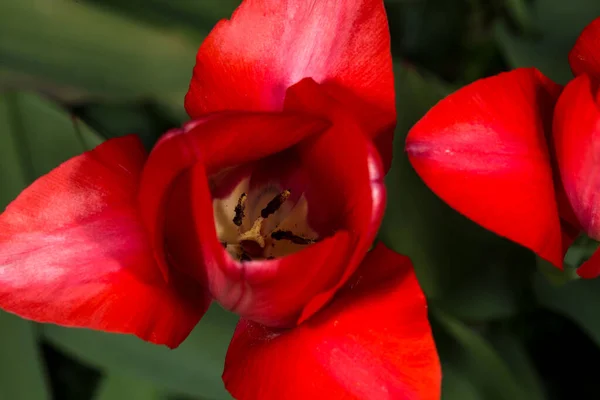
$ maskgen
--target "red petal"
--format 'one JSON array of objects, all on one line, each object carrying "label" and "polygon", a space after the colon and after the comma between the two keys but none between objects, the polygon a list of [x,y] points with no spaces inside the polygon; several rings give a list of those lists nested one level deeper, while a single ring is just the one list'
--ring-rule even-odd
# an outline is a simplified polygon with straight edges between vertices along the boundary
[{"label": "red petal", "polygon": [[389,34],[383,0],[323,1],[286,0],[245,0],[229,21],[221,21],[204,41],[198,53],[192,81],[185,102],[188,113],[194,118],[208,112],[224,110],[281,110],[287,89],[307,76],[324,84],[355,109],[362,120],[372,128],[371,135],[389,131],[395,123],[394,89]]},{"label": "red petal", "polygon": [[600,17],[589,24],[583,31],[577,40],[573,48],[569,54],[569,61],[572,70],[575,76],[583,74],[588,74],[596,79],[600,79]]},{"label": "red petal", "polygon": [[600,250],[596,250],[593,254],[589,259],[582,264],[577,270],[577,274],[582,278],[586,279],[590,279],[597,278],[600,274]]},{"label": "red petal", "polygon": [[566,194],[582,228],[591,238],[600,239],[600,214],[597,206],[600,201],[600,179],[598,155],[600,151],[600,98],[597,86],[593,84],[587,75],[582,75],[570,82],[563,91],[556,106],[553,129],[554,137],[554,144],[560,173]]},{"label": "red petal", "polygon": [[429,187],[453,208],[487,229],[529,248],[557,266],[562,267],[563,254],[560,223],[545,133],[550,132],[552,111],[561,88],[534,69],[518,69],[511,72],[480,80],[463,88],[441,101],[418,122],[409,133],[406,148],[413,167]]},{"label": "red petal", "polygon": [[227,388],[235,398],[242,400],[299,399],[395,399],[432,400],[440,398],[441,384],[441,370],[427,317],[427,306],[409,259],[379,245],[368,255],[348,286],[343,289],[329,306],[298,327],[288,331],[277,331],[243,319],[239,324],[228,351],[223,378]]},{"label": "red petal", "polygon": [[196,284],[175,274],[169,284],[165,283],[155,262],[143,227],[137,216],[137,185],[147,155],[135,135],[111,140],[86,153],[70,160],[36,181],[13,202],[0,217],[0,306],[5,310],[36,321],[122,333],[133,333],[145,340],[174,347],[183,341],[205,312],[209,302]]},{"label": "red petal", "polygon": [[[307,78],[288,90],[285,105],[286,109],[311,113],[316,115],[327,116],[334,122],[328,133],[308,139],[300,144],[300,152],[305,160],[311,183],[311,190],[307,195],[309,202],[314,205],[323,204],[335,204],[336,210],[327,209],[313,206],[309,216],[311,226],[318,226],[320,221],[325,220],[336,212],[340,214],[341,226],[350,233],[350,237],[355,236],[343,273],[334,285],[314,298],[304,307],[299,323],[309,317],[331,299],[335,293],[355,271],[374,239],[382,220],[386,201],[386,190],[383,182],[384,172],[380,159],[372,143],[364,139],[359,128],[343,106],[336,99],[329,97],[312,79]],[[319,209],[323,209],[327,215],[319,213]],[[330,184],[335,180],[336,185]]]}]

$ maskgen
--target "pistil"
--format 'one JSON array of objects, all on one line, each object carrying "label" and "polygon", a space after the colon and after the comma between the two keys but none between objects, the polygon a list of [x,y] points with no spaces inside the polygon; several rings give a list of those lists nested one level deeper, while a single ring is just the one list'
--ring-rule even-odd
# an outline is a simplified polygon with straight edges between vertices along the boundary
[{"label": "pistil", "polygon": [[275,241],[287,241],[292,244],[299,245],[307,245],[315,243],[317,240],[302,237],[288,230],[277,230],[278,222],[273,230],[276,221],[272,221],[269,225],[267,222],[282,206],[289,198],[291,194],[291,190],[283,190],[268,202],[266,206],[260,211],[260,216],[253,221],[250,229],[243,229],[249,225],[244,223],[244,219],[248,217],[246,210],[248,197],[246,193],[241,193],[234,210],[234,215],[232,221],[237,228],[239,233],[235,242],[220,242],[233,257],[243,262],[251,261],[255,259],[273,259],[272,251],[267,251],[267,246],[275,246]]},{"label": "pistil", "polygon": [[250,241],[258,244],[261,248],[265,248],[265,238],[263,237],[262,230],[263,224],[266,220],[262,217],[260,217],[255,220],[253,225],[251,229],[240,235],[238,238],[239,243],[243,246],[244,242],[248,242]]}]

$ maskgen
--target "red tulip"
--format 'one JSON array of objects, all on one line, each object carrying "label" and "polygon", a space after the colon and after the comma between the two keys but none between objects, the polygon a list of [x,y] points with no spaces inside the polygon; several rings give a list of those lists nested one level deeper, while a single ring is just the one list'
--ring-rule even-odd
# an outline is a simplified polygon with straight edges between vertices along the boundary
[{"label": "red tulip", "polygon": [[141,180],[140,197],[141,214],[148,227],[164,271],[168,276],[168,264],[208,287],[211,295],[225,307],[249,319],[272,326],[293,326],[307,318],[324,305],[355,270],[373,241],[383,214],[385,199],[382,170],[377,152],[351,117],[334,101],[320,94],[318,85],[308,78],[288,90],[284,113],[222,113],[196,120],[183,129],[166,135],[157,145],[150,156]]},{"label": "red tulip", "polygon": [[[596,209],[600,178],[595,168],[600,136],[600,114],[597,90],[600,71],[600,17],[583,31],[569,57],[574,74],[579,75],[563,89],[534,69],[520,69],[477,81],[442,100],[413,127],[407,138],[406,147],[412,165],[428,186],[453,208],[488,229],[532,250],[561,269],[565,252],[582,230],[595,239],[600,238],[600,215]],[[600,255],[596,255],[577,271],[586,277],[600,274]]]},{"label": "red tulip", "polygon": [[[425,302],[408,260],[380,246],[367,255],[380,225],[385,205],[384,168],[381,158],[389,165],[395,114],[389,37],[382,0],[327,2],[246,0],[229,21],[221,21],[201,46],[185,106],[194,120],[164,135],[148,156],[135,135],[111,140],[67,162],[31,184],[0,216],[0,308],[37,321],[132,334],[155,343],[178,346],[203,315],[212,299],[243,317],[230,349],[225,377],[229,389],[240,398],[299,398],[325,392],[328,398],[439,399],[440,379],[439,365],[427,319]],[[314,379],[311,387],[288,379],[292,366],[281,368],[268,364],[282,354],[299,358],[303,378]],[[269,389],[265,380],[277,373],[288,381]],[[250,362],[253,374],[242,372]],[[249,344],[260,339],[265,346]]]}]

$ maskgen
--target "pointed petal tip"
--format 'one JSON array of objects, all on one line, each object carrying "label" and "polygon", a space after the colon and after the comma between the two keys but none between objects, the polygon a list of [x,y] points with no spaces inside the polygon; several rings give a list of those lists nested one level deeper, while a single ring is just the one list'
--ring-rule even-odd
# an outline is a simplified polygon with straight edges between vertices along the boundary
[{"label": "pointed petal tip", "polygon": [[600,16],[586,26],[578,38],[568,57],[571,68],[574,75],[578,76],[582,74],[586,74],[596,79],[600,79]]},{"label": "pointed petal tip", "polygon": [[409,132],[405,149],[413,168],[429,188],[454,209],[487,229],[531,249],[557,266],[562,264],[562,235],[556,201],[552,171],[546,137],[551,128],[552,112],[561,87],[543,76],[539,71],[533,68],[523,68],[477,81],[448,96],[431,109]]}]

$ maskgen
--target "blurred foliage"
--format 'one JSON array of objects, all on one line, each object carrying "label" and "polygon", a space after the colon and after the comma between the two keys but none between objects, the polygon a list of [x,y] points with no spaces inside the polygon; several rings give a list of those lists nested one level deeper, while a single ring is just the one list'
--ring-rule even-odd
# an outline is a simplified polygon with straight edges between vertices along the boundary
[{"label": "blurred foliage", "polygon": [[[567,54],[583,27],[600,13],[600,1],[582,0],[388,0],[387,5],[396,73],[398,116],[394,166],[388,176],[389,207],[379,236],[384,242],[413,259],[419,279],[429,299],[432,324],[443,366],[443,400],[593,399],[599,394],[600,323],[595,310],[600,307],[600,281],[574,279],[573,267],[560,272],[538,260],[529,251],[491,234],[450,209],[426,188],[413,171],[403,153],[404,138],[413,123],[446,94],[477,79],[519,66],[534,66],[562,84],[570,78]],[[0,208],[13,199],[28,183],[70,157],[107,139],[132,132],[137,133],[149,149],[162,133],[186,120],[183,104],[197,48],[216,21],[229,16],[240,0],[7,0],[0,3]],[[236,317],[214,306],[187,341],[175,351],[141,342],[133,337],[35,324],[0,312],[0,399],[85,399],[229,399],[220,378],[225,354]],[[598,244],[582,239],[568,252],[567,263],[576,268]]]},{"label": "blurred foliage", "polygon": [[2,358],[0,369],[0,399],[36,399],[45,400],[51,398],[47,381],[45,375],[45,368],[38,348],[36,326],[29,322],[7,313],[0,313],[0,330],[1,334],[0,351]]},{"label": "blurred foliage", "polygon": [[124,376],[133,376],[151,382],[160,388],[167,389],[171,392],[210,399],[225,399],[230,398],[224,390],[221,378],[227,347],[235,326],[236,320],[235,316],[214,305],[183,344],[175,350],[146,343],[132,336],[108,334],[109,333],[64,328],[51,325],[43,326],[42,333],[44,338],[61,350],[73,355],[79,360],[87,364],[110,372],[120,379]]},{"label": "blurred foliage", "polygon": [[495,30],[495,36],[511,66],[536,66],[549,77],[559,83],[566,84],[572,76],[568,62],[567,56],[572,46],[584,27],[600,14],[600,2],[585,0],[538,0],[532,3],[529,13],[522,12],[522,17],[517,21],[516,28],[510,29],[506,22],[498,21]]}]

